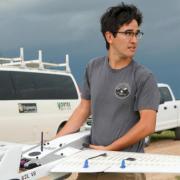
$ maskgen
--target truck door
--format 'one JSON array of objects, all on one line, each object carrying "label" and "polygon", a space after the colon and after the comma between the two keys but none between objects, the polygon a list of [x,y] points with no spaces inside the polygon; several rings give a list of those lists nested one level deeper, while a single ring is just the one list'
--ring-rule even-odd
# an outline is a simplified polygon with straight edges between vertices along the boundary
[{"label": "truck door", "polygon": [[177,103],[173,98],[168,88],[169,87],[159,87],[160,94],[161,96],[161,100],[159,108],[157,115],[157,119],[156,130],[157,131],[168,129],[170,129],[176,127],[177,127],[178,111]]}]

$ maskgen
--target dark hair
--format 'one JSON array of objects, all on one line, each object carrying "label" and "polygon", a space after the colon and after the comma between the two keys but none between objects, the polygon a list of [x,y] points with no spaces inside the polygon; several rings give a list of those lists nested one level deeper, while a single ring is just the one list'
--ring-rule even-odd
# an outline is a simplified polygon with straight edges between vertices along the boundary
[{"label": "dark hair", "polygon": [[143,17],[142,14],[139,9],[135,6],[131,4],[126,4],[122,2],[122,3],[116,6],[108,8],[107,10],[102,16],[100,22],[101,20],[101,31],[105,39],[106,43],[106,48],[109,49],[109,44],[106,39],[105,36],[105,34],[107,31],[111,32],[114,36],[115,37],[119,28],[122,26],[122,25],[130,23],[134,18],[136,20],[139,26],[141,25]]}]

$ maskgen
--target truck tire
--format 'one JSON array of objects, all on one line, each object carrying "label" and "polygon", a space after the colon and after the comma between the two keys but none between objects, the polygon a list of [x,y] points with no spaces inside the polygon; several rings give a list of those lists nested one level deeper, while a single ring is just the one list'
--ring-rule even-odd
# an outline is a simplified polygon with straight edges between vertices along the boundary
[{"label": "truck tire", "polygon": [[[67,122],[68,121],[63,121],[59,126],[57,130],[56,134],[58,134],[60,130],[64,127]],[[81,130],[79,129],[75,132],[79,132]]]},{"label": "truck tire", "polygon": [[175,130],[175,134],[176,140],[180,140],[180,127],[177,127]]},{"label": "truck tire", "polygon": [[64,127],[67,122],[68,121],[63,121],[59,126],[57,130],[56,134],[58,134],[60,130]]}]

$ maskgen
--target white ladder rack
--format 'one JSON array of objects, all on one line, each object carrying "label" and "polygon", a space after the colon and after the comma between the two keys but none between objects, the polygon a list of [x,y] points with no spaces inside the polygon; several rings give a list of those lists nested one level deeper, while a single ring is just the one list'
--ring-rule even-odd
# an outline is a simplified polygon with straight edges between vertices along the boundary
[{"label": "white ladder rack", "polygon": [[38,59],[32,60],[25,60],[24,57],[24,49],[22,48],[20,48],[20,55],[19,57],[11,58],[6,58],[4,57],[0,58],[0,66],[10,67],[17,66],[15,67],[28,68],[34,68],[44,70],[44,69],[48,69],[50,67],[65,67],[65,71],[67,72],[71,72],[69,64],[69,56],[67,53],[65,57],[65,62],[63,63],[57,63],[43,62],[42,57],[42,52],[40,49],[38,52]]}]

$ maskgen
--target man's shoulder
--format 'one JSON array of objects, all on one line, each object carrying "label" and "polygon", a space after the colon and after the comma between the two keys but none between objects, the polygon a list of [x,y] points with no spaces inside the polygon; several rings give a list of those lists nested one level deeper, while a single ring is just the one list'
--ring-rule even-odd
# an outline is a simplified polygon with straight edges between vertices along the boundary
[{"label": "man's shoulder", "polygon": [[135,72],[137,76],[148,76],[153,74],[152,71],[143,65],[135,61],[134,62],[134,66]]},{"label": "man's shoulder", "polygon": [[146,67],[143,65],[136,62],[134,64],[135,69],[134,67],[134,74],[135,82],[140,85],[141,84],[145,84],[143,83],[147,82],[148,79],[154,79],[154,80],[156,79],[154,75],[151,70]]},{"label": "man's shoulder", "polygon": [[104,64],[105,63],[106,57],[104,56],[100,57],[97,57],[90,60],[88,64],[89,67],[96,67]]}]

